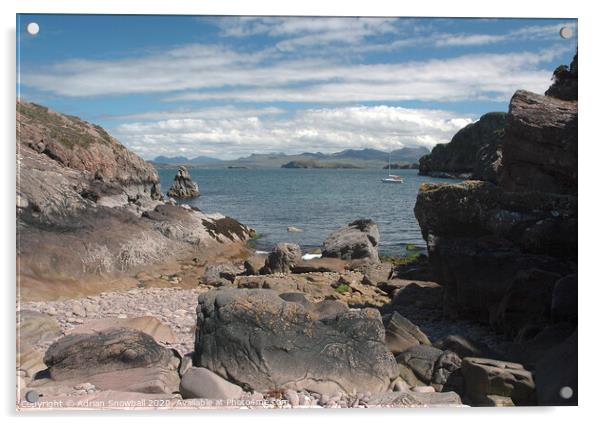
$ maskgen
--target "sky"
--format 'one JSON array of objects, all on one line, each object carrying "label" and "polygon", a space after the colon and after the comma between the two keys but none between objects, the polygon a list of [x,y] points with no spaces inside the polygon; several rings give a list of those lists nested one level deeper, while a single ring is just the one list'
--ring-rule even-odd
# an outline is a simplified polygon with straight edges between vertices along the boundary
[{"label": "sky", "polygon": [[[577,21],[573,19],[488,19],[398,18],[151,16],[97,15],[38,15],[22,14],[17,16],[17,92],[19,97],[103,126],[119,141],[148,160],[159,155],[232,159],[255,153],[335,152],[345,149],[372,148],[386,150],[446,143],[460,129],[489,111],[506,111],[512,94],[520,88],[543,94],[551,82],[552,71],[560,64],[568,64],[577,49]],[[30,21],[39,24],[39,32],[33,36],[25,30]],[[558,34],[564,26],[573,32],[566,40]]]}]

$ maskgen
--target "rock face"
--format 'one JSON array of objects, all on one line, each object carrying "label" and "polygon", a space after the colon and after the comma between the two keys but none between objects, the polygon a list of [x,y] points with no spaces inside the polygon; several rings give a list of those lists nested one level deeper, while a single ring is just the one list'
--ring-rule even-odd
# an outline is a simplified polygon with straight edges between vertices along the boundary
[{"label": "rock face", "polygon": [[501,187],[508,191],[536,191],[577,195],[577,103],[534,94],[526,91],[518,90],[511,99],[503,146],[503,170],[501,180]]},{"label": "rock face", "polygon": [[496,182],[498,178],[498,171],[501,160],[501,144],[504,134],[504,128],[507,114],[499,112],[484,114],[477,122],[468,125],[458,132],[449,143],[436,145],[430,154],[424,156],[420,159],[419,170],[419,175],[427,175],[435,177],[460,178],[471,178]]},{"label": "rock face", "polygon": [[369,219],[361,219],[353,222],[331,234],[325,241],[322,248],[322,256],[339,258],[347,260],[362,260],[368,262],[380,262],[377,247],[380,237],[378,228],[375,222]]},{"label": "rock face", "polygon": [[[511,354],[537,373],[541,365],[538,361],[543,355],[564,340],[577,324],[577,102],[564,100],[519,90],[512,98],[503,129],[501,175],[498,185],[481,181],[467,181],[460,184],[422,185],[415,207],[415,214],[427,245],[432,278],[444,287],[444,307],[450,314],[473,318],[492,325],[514,339],[517,348]],[[566,370],[576,372],[576,356],[567,356],[572,363],[566,365]],[[487,393],[501,397],[511,397],[514,404],[519,404],[513,394]]]},{"label": "rock face", "polygon": [[518,277],[518,271],[535,269],[553,273],[546,276],[552,285],[560,277],[574,272],[577,248],[577,198],[570,195],[557,195],[540,192],[513,193],[504,191],[498,186],[485,182],[469,181],[454,185],[423,185],[417,199],[415,213],[428,247],[433,280],[444,285],[447,308],[462,314],[475,316],[486,321],[495,316],[500,302]]},{"label": "rock face", "polygon": [[17,102],[17,161],[19,177],[17,181],[17,219],[19,272],[22,291],[35,290],[43,282],[90,276],[95,278],[119,274],[184,253],[188,253],[220,243],[246,240],[251,230],[232,219],[219,215],[208,215],[195,210],[162,204],[157,171],[149,164],[120,144],[100,127],[83,121],[76,117],[59,114],[39,105],[25,102]]},{"label": "rock face", "polygon": [[295,268],[296,265],[302,263],[302,252],[299,245],[290,243],[278,243],[267,257],[264,267],[260,270],[262,274],[284,273],[288,273]]},{"label": "rock face", "polygon": [[324,394],[363,392],[369,391],[375,393],[385,391],[397,374],[395,359],[385,346],[385,332],[378,311],[371,309],[349,311],[323,316],[322,320],[301,303],[286,301],[271,290],[227,289],[205,293],[199,296],[199,300],[194,362],[195,366],[206,368],[248,389],[253,389],[262,392],[278,389],[308,390]]},{"label": "rock face", "polygon": [[192,179],[186,167],[184,166],[180,166],[172,184],[172,185],[167,194],[168,196],[176,198],[191,198],[199,196],[200,192],[199,191],[198,186]]}]

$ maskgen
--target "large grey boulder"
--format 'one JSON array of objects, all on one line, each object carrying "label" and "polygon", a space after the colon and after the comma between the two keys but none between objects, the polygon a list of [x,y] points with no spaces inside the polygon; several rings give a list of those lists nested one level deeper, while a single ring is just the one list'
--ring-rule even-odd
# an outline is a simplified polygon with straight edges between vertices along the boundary
[{"label": "large grey boulder", "polygon": [[329,314],[319,314],[305,307],[302,298],[294,302],[285,301],[275,291],[262,289],[223,289],[200,294],[197,310],[197,325],[194,361],[195,366],[206,368],[240,385],[246,390],[252,389],[260,392],[291,389],[312,391],[324,394],[369,392],[376,393],[387,390],[392,379],[397,376],[397,367],[394,357],[385,346],[385,331],[378,311],[370,308]]},{"label": "large grey boulder", "polygon": [[191,198],[199,196],[200,192],[199,191],[198,186],[192,179],[186,167],[184,166],[180,166],[172,184],[172,185],[167,194],[169,197],[180,198]]},{"label": "large grey boulder", "polygon": [[264,267],[259,271],[263,274],[284,273],[288,273],[298,264],[302,263],[302,252],[299,245],[291,243],[278,243],[270,253],[267,258]]},{"label": "large grey boulder", "polygon": [[369,219],[359,219],[336,231],[329,235],[323,244],[322,253],[322,257],[333,257],[348,260],[363,260],[367,262],[379,262],[379,258],[377,246],[380,238],[378,228],[375,222]]}]

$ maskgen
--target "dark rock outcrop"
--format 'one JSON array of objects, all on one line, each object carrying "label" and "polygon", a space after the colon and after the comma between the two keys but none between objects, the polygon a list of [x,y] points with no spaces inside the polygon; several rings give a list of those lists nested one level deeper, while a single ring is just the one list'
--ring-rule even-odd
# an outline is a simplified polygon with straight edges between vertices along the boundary
[{"label": "dark rock outcrop", "polygon": [[[466,181],[460,184],[422,185],[414,210],[429,252],[429,263],[433,280],[444,287],[444,308],[449,313],[488,322],[515,340],[506,354],[532,369],[545,354],[564,341],[576,327],[577,317],[577,102],[518,90],[512,98],[503,130],[501,171],[498,185],[487,182]],[[535,402],[532,394],[517,396],[504,392],[481,393],[483,403],[498,403],[531,404]],[[576,379],[576,356],[567,356],[567,375],[561,378],[565,381]],[[525,373],[511,372],[507,379],[518,376],[523,380]],[[562,376],[557,374],[545,387],[552,388],[552,381]],[[478,367],[489,372],[490,367]],[[504,401],[495,397],[512,398]]]},{"label": "dark rock outcrop", "polygon": [[488,321],[499,314],[499,304],[510,289],[519,272],[536,269],[555,274],[552,278],[551,285],[560,277],[574,272],[576,267],[577,227],[577,198],[569,195],[556,195],[539,192],[511,193],[489,183],[469,181],[453,185],[423,185],[417,199],[415,213],[429,248],[429,260],[434,280],[444,286],[446,308],[450,311]]},{"label": "dark rock outcrop", "polygon": [[385,345],[385,331],[378,311],[373,309],[348,311],[319,318],[304,306],[305,298],[299,302],[286,301],[271,290],[226,289],[200,294],[199,300],[194,362],[195,366],[206,368],[246,389],[261,391],[292,389],[313,391],[324,394],[366,392],[378,393],[386,390],[397,373],[396,361]]},{"label": "dark rock outcrop", "polygon": [[553,76],[554,83],[550,87],[545,93],[546,96],[553,97],[564,100],[578,100],[578,56],[576,53],[569,67],[565,65],[561,65],[554,71]]},{"label": "dark rock outcrop", "polygon": [[436,145],[431,153],[422,157],[419,164],[419,174],[438,177],[486,180],[494,182],[498,181],[498,170],[501,159],[501,153],[500,148],[504,133],[506,114],[499,112],[484,114],[477,122],[467,125],[456,134],[449,143]]},{"label": "dark rock outcrop", "polygon": [[176,198],[193,198],[199,196],[200,194],[197,184],[193,180],[185,166],[180,166],[172,184],[167,194],[168,196]]},{"label": "dark rock outcrop", "polygon": [[325,241],[322,248],[322,256],[339,258],[347,260],[362,260],[368,262],[380,262],[377,247],[380,237],[378,228],[375,222],[369,219],[359,219],[332,233]]},{"label": "dark rock outcrop", "polygon": [[514,95],[511,100],[502,150],[503,166],[501,185],[505,191],[536,191],[577,195],[577,103],[553,98],[519,90]]}]

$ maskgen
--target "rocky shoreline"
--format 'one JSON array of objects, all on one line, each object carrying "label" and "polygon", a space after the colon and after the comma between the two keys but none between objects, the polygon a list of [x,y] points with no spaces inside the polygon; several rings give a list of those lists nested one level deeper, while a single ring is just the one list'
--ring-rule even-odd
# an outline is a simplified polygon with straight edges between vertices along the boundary
[{"label": "rocky shoreline", "polygon": [[[515,406],[577,404],[577,329],[577,101],[569,98],[576,83],[576,57],[566,83],[557,80],[551,94],[562,93],[562,100],[519,90],[511,99],[508,115],[487,115],[461,133],[453,144],[495,133],[478,158],[488,158],[479,181],[421,186],[415,210],[429,252],[386,262],[379,254],[380,233],[376,222],[363,217],[325,236],[319,257],[305,260],[300,246],[282,241],[266,255],[256,255],[246,244],[255,232],[231,217],[208,215],[185,204],[178,205],[158,192],[157,172],[98,127],[27,102],[18,104],[20,178],[17,189],[19,297],[17,301],[17,374],[18,408],[49,407],[92,408],[295,408]],[[198,188],[183,168],[176,177],[173,196],[198,196]],[[85,279],[96,278],[96,287]]]}]

